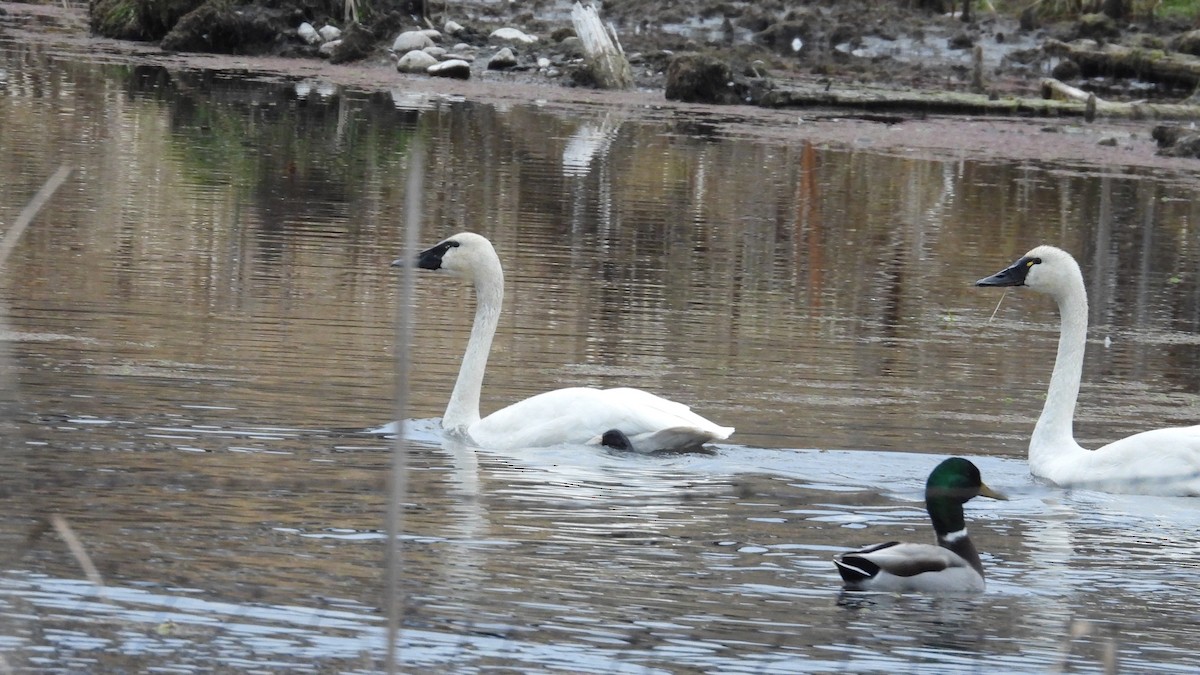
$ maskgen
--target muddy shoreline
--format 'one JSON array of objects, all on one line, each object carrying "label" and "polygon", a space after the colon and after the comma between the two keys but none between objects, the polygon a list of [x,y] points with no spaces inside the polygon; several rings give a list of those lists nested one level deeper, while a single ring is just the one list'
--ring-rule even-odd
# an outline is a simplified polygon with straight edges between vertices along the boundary
[{"label": "muddy shoreline", "polygon": [[1178,172],[1182,179],[1194,179],[1200,172],[1198,160],[1158,156],[1151,132],[1154,121],[1123,121],[987,116],[879,116],[825,108],[774,109],[742,105],[718,106],[668,101],[660,90],[642,88],[627,92],[609,92],[550,83],[498,72],[469,80],[449,80],[397,73],[391,61],[383,56],[335,66],[323,60],[264,56],[240,56],[167,52],[153,44],[96,38],[88,33],[86,9],[0,2],[0,44],[102,62],[160,66],[169,70],[206,70],[237,73],[265,80],[318,82],[370,93],[402,93],[406,95],[454,96],[489,104],[533,104],[580,117],[612,112],[631,120],[676,120],[682,115],[709,123],[722,134],[787,142],[809,143],[921,157],[1063,163],[1120,170],[1154,169]]}]

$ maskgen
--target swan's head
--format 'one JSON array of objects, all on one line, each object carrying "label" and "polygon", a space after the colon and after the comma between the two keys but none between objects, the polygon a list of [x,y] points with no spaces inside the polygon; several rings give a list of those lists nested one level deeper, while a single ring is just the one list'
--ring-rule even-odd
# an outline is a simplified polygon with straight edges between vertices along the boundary
[{"label": "swan's head", "polygon": [[1064,290],[1080,284],[1082,277],[1077,263],[1071,255],[1062,249],[1047,245],[1042,245],[1033,249],[1008,267],[990,276],[977,281],[976,286],[996,287],[1025,286],[1055,296]]},{"label": "swan's head", "polygon": [[[447,238],[420,253],[417,262],[418,267],[474,281],[483,272],[493,275],[500,274],[499,260],[492,244],[486,237],[470,232],[463,232]],[[397,260],[393,265],[404,265],[404,260]]]}]

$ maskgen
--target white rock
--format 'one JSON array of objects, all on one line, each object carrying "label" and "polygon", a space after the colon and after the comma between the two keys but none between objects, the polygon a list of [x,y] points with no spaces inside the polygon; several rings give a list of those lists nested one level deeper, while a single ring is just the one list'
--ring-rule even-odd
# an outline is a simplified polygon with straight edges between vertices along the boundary
[{"label": "white rock", "polygon": [[544,69],[550,67],[551,63],[550,59],[545,57],[539,57],[537,60],[537,64],[538,68]]},{"label": "white rock", "polygon": [[307,43],[311,45],[319,44],[322,40],[321,36],[315,28],[308,22],[303,22],[299,27],[297,31],[300,37]]},{"label": "white rock", "polygon": [[538,38],[527,34],[517,29],[508,27],[497,29],[490,34],[489,38],[493,40],[511,42],[523,45],[529,45],[537,42]]},{"label": "white rock", "polygon": [[470,73],[470,64],[465,61],[457,59],[452,59],[428,67],[426,72],[432,76],[445,77],[460,79],[469,79]]},{"label": "white rock", "polygon": [[518,64],[516,56],[510,48],[505,47],[501,49],[489,59],[486,66],[488,70],[501,70],[513,68]]},{"label": "white rock", "polygon": [[341,45],[341,40],[336,40],[323,43],[319,48],[319,53],[324,56],[329,56]]},{"label": "white rock", "polygon": [[432,40],[420,31],[406,31],[399,34],[395,39],[392,46],[392,51],[399,53],[406,53],[414,50],[418,50],[433,46]]},{"label": "white rock", "polygon": [[444,56],[448,53],[446,49],[442,47],[438,46],[430,46],[421,51],[423,51],[432,56],[439,59]]},{"label": "white rock", "polygon": [[463,26],[452,20],[448,20],[444,23],[443,30],[447,35],[454,35],[464,30]]},{"label": "white rock", "polygon": [[429,67],[438,63],[437,59],[433,56],[421,50],[411,50],[399,59],[396,64],[397,71],[411,73],[425,73]]},{"label": "white rock", "polygon": [[454,45],[451,49],[451,51],[463,53],[471,51],[472,47],[468,44],[460,42]]},{"label": "white rock", "polygon": [[326,24],[318,31],[321,38],[326,41],[331,41],[341,39],[341,30],[334,26]]},{"label": "white rock", "polygon": [[436,42],[442,40],[442,33],[435,29],[425,29],[418,31],[420,32],[428,37],[432,40]]}]

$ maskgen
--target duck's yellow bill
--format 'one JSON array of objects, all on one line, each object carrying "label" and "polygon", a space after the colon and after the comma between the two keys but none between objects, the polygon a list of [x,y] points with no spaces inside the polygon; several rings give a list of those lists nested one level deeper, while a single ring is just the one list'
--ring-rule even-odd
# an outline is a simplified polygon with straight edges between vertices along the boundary
[{"label": "duck's yellow bill", "polygon": [[992,489],[985,484],[981,483],[978,493],[980,496],[987,497],[999,500],[1008,500],[1008,497],[1002,493]]}]

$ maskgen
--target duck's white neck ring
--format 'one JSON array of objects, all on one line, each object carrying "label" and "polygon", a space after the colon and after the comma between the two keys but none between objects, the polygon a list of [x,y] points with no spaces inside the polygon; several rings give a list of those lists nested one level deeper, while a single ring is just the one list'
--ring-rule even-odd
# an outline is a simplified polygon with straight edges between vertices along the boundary
[{"label": "duck's white neck ring", "polygon": [[967,537],[968,536],[968,532],[966,528],[955,531],[946,533],[940,535],[941,540],[948,544],[952,544]]}]

